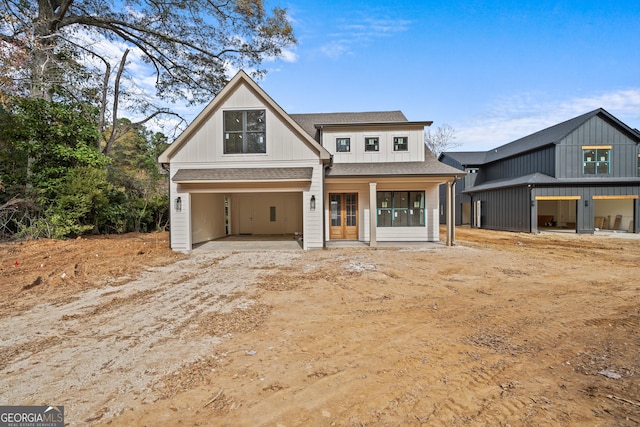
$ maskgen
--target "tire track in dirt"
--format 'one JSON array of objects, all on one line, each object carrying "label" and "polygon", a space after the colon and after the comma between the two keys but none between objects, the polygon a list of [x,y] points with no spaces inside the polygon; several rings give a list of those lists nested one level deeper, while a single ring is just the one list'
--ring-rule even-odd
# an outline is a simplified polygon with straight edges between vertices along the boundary
[{"label": "tire track in dirt", "polygon": [[[207,253],[195,254],[172,265],[151,268],[127,283],[78,292],[72,300],[65,303],[42,303],[14,315],[0,319],[0,354],[4,356],[0,382],[0,401],[22,405],[48,403],[65,405],[66,419],[72,426],[114,416],[136,402],[155,401],[159,396],[151,389],[167,374],[207,354],[222,341],[222,337],[211,334],[193,334],[200,326],[200,320],[219,312],[231,313],[234,309],[251,307],[254,303],[251,297],[261,267],[269,268],[290,263],[297,255],[293,253],[267,257],[248,252],[239,254],[227,253]],[[176,279],[175,271],[183,272]],[[250,264],[257,268],[244,268]]]}]

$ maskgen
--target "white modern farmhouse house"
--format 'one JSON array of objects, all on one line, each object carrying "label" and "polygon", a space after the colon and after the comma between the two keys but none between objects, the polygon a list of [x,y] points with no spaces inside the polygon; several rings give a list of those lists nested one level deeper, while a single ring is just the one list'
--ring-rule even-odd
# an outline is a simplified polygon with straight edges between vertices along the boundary
[{"label": "white modern farmhouse house", "polygon": [[439,241],[439,185],[446,184],[450,219],[447,223],[447,244],[453,244],[453,189],[456,177],[464,176],[464,172],[439,162],[424,146],[424,128],[432,122],[409,120],[399,111],[360,113],[288,114],[244,72],[240,71],[158,159],[170,171],[171,248],[178,251],[191,251],[194,244],[233,235],[284,235],[299,236],[303,249],[323,248],[330,240],[358,240],[374,246],[379,242]]}]

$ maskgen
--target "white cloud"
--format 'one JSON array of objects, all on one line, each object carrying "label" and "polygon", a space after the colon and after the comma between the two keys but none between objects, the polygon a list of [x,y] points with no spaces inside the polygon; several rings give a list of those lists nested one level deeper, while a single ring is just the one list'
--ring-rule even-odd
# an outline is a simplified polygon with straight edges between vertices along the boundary
[{"label": "white cloud", "polygon": [[593,94],[566,100],[554,100],[543,94],[526,94],[498,100],[488,107],[486,112],[466,123],[455,123],[457,138],[463,145],[459,150],[474,151],[484,151],[504,144],[601,107],[634,129],[640,126],[640,87]]},{"label": "white cloud", "polygon": [[351,53],[352,47],[370,44],[376,40],[393,36],[395,34],[405,32],[410,29],[411,21],[403,19],[399,19],[395,20],[387,18],[380,19],[372,17],[367,17],[363,18],[346,18],[341,20],[337,23],[340,30],[336,32],[327,34],[328,42],[320,47],[320,52],[331,59],[337,59],[343,55]]}]

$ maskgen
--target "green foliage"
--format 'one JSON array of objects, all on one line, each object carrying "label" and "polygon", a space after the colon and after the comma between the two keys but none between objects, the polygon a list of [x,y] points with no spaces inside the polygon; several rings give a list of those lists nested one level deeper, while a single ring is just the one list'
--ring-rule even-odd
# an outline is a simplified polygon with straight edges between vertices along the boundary
[{"label": "green foliage", "polygon": [[59,103],[36,99],[15,98],[0,111],[0,206],[13,197],[33,202],[29,212],[11,226],[6,224],[0,210],[0,224],[4,233],[11,228],[18,236],[33,238],[63,238],[76,236],[90,232],[107,232],[150,231],[165,227],[168,215],[165,177],[159,173],[155,160],[156,154],[167,145],[163,135],[154,135],[142,128],[130,132],[118,141],[114,158],[107,158],[98,148],[96,142],[99,138],[93,109],[79,103]]}]

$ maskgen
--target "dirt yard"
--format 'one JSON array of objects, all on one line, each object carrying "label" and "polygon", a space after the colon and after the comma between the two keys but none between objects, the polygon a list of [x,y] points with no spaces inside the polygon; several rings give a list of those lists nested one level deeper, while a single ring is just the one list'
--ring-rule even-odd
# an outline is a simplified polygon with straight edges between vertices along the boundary
[{"label": "dirt yard", "polygon": [[155,426],[399,426],[640,426],[640,240],[638,236],[553,234],[532,235],[461,229],[457,230],[458,246],[449,248],[440,244],[394,248],[341,248],[304,252],[195,252],[189,256],[170,252],[166,234],[158,234],[0,244],[0,405],[64,405],[68,425]]}]

